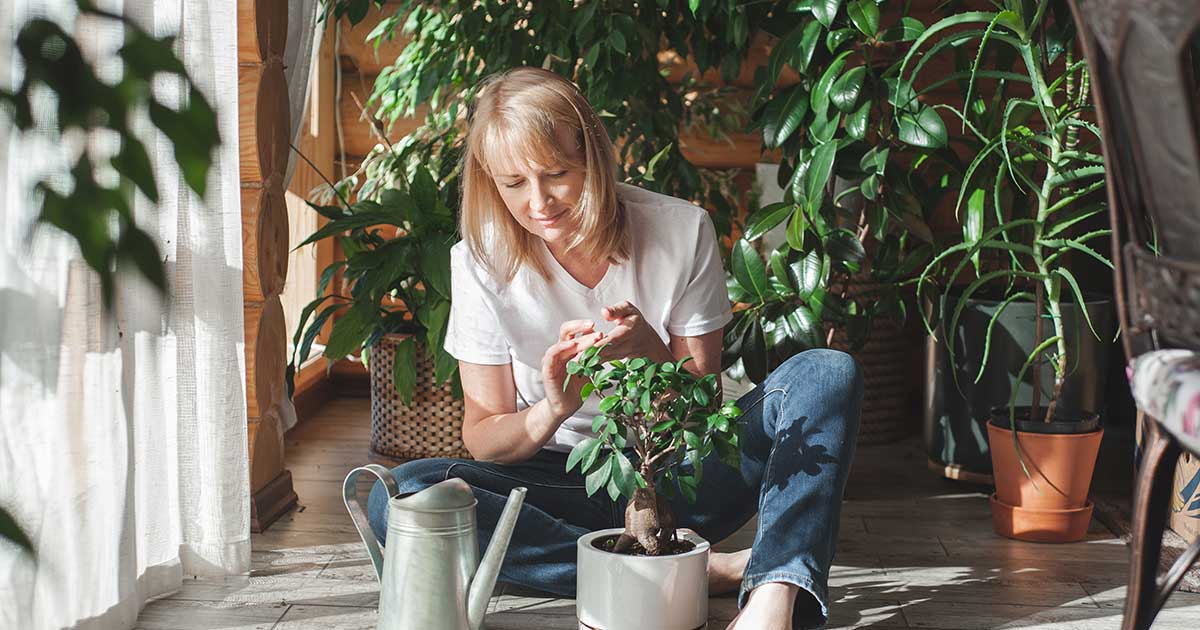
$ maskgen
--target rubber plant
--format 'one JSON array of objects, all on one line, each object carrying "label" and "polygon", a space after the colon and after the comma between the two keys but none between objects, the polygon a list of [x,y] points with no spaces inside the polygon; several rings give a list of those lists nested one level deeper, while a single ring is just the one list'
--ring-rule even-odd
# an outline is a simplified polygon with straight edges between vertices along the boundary
[{"label": "rubber plant", "polygon": [[[764,26],[775,39],[767,64],[757,70],[753,125],[762,130],[763,149],[781,152],[778,180],[784,199],[761,208],[745,220],[742,238],[733,245],[729,289],[732,300],[743,305],[725,331],[723,366],[728,368],[738,361],[751,380],[759,383],[771,369],[800,350],[828,345],[836,328],[846,332],[853,346],[864,342],[875,316],[903,318],[907,312],[900,284],[915,274],[931,257],[933,239],[926,214],[938,204],[957,159],[947,148],[947,130],[938,113],[915,98],[913,88],[898,72],[905,49],[924,32],[923,23],[907,14],[907,3],[866,0],[801,1],[783,4]],[[764,253],[763,235],[784,224],[787,241]],[[853,296],[846,292],[851,280],[875,283],[882,289],[869,295]],[[786,70],[794,79],[781,82]]]},{"label": "rubber plant", "polygon": [[[415,390],[417,352],[424,352],[433,362],[435,382],[440,385],[449,381],[456,396],[461,397],[456,360],[442,348],[450,309],[450,249],[457,240],[455,216],[445,197],[451,192],[438,186],[428,169],[417,168],[410,180],[390,178],[391,187],[379,191],[375,199],[361,199],[351,204],[338,195],[336,205],[309,204],[311,208],[329,220],[296,248],[327,238],[337,239],[345,256],[322,269],[316,298],[303,307],[293,339],[295,351],[288,367],[289,389],[297,367],[306,361],[317,336],[328,320],[336,315],[323,354],[330,361],[360,352],[368,363],[371,349],[384,335],[403,333],[411,335],[397,345],[392,380],[405,405],[411,404]],[[336,274],[342,274],[342,293],[326,293]]]},{"label": "rubber plant", "polygon": [[741,413],[733,401],[722,402],[716,373],[700,377],[685,369],[690,357],[674,362],[658,363],[641,358],[604,362],[600,355],[603,346],[588,348],[579,359],[568,362],[567,373],[587,379],[580,395],[585,399],[594,393],[602,399],[591,429],[598,436],[586,439],[572,449],[565,464],[568,471],[578,468],[585,477],[585,490],[589,496],[604,489],[614,501],[623,496],[629,500],[624,517],[624,530],[611,551],[663,556],[675,538],[675,519],[666,500],[678,490],[687,501],[695,501],[697,488],[702,479],[702,461],[714,452],[719,460],[735,468],[741,464],[737,420]]},{"label": "rubber plant", "polygon": [[[214,150],[221,143],[214,110],[193,82],[175,51],[173,36],[155,37],[128,17],[99,8],[89,0],[76,0],[77,15],[116,25],[124,33],[124,41],[110,59],[92,60],[84,54],[75,36],[45,17],[29,19],[18,31],[15,44],[23,73],[18,84],[10,90],[0,86],[0,111],[7,113],[20,133],[35,133],[65,148],[63,154],[74,161],[68,172],[36,181],[32,190],[41,207],[35,223],[52,225],[77,243],[82,259],[100,278],[102,306],[107,314],[114,306],[116,277],[127,269],[134,270],[161,293],[168,291],[165,266],[154,239],[136,224],[131,202],[138,191],[153,204],[160,199],[151,161],[133,121],[141,114],[172,144],[175,162],[188,188],[203,197]],[[33,544],[8,511],[0,507],[0,537],[34,554]],[[174,106],[152,91],[152,82],[166,78],[176,81],[185,96]],[[35,115],[33,97],[40,89],[54,93],[55,107]],[[95,67],[112,62],[121,70],[118,81],[102,80]],[[72,142],[70,138],[112,134],[114,143]]]},{"label": "rubber plant", "polygon": [[[901,74],[915,82],[930,60],[942,52],[971,50],[969,55],[958,54],[960,65],[965,65],[969,78],[962,85],[963,105],[936,105],[956,118],[971,160],[961,179],[955,210],[963,225],[962,240],[940,251],[919,275],[916,288],[922,293],[940,284],[948,286],[968,274],[972,279],[955,299],[943,291],[936,297],[935,315],[924,320],[932,335],[936,318],[946,313],[945,331],[952,335],[970,297],[988,288],[1001,301],[988,325],[983,360],[976,381],[982,376],[995,322],[1007,307],[1016,301],[1036,301],[1040,320],[1050,323],[1049,337],[1041,338],[1020,367],[1018,380],[1047,360],[1055,375],[1044,417],[1046,423],[1056,416],[1056,405],[1069,370],[1068,326],[1084,326],[1099,338],[1086,307],[1081,285],[1071,267],[1072,257],[1087,257],[1111,269],[1113,264],[1093,247],[1092,241],[1109,239],[1104,198],[1105,171],[1100,150],[1101,134],[1093,119],[1086,62],[1073,57],[1074,25],[1065,2],[1045,0],[1035,3],[1006,0],[999,11],[957,13],[930,26],[905,57]],[[1062,305],[1073,300],[1083,314],[1083,322],[1065,322]],[[1015,421],[1017,389],[1013,388],[1008,407],[1010,424]],[[1035,384],[1034,410],[1041,408]]]},{"label": "rubber plant", "polygon": [[[663,0],[639,3],[616,3],[593,0],[552,0],[528,3],[464,0],[431,3],[373,0],[324,0],[324,16],[356,23],[366,19],[373,5],[386,11],[367,39],[376,46],[403,35],[408,40],[399,56],[377,76],[364,113],[379,132],[381,141],[364,160],[362,168],[345,180],[348,188],[378,189],[378,180],[426,161],[428,156],[460,145],[464,110],[480,81],[489,74],[520,66],[543,66],[573,80],[600,114],[619,149],[624,178],[643,187],[693,200],[712,210],[718,233],[727,234],[736,211],[731,171],[701,170],[685,159],[680,146],[680,129],[695,128],[716,137],[744,129],[745,117],[729,87],[707,84],[700,74],[716,68],[731,85],[746,54],[751,26],[766,16],[767,7],[761,3]],[[386,127],[398,118],[414,116],[419,106],[429,106],[423,127],[407,137],[405,147],[384,142]],[[673,84],[658,57],[671,50],[694,61],[699,73],[687,72]],[[444,161],[448,172],[458,163],[452,159]]]}]

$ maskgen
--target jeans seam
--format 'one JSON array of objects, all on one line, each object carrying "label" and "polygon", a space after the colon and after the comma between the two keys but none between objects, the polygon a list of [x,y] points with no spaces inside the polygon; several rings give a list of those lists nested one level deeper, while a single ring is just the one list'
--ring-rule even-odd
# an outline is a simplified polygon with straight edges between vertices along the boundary
[{"label": "jeans seam", "polygon": [[457,462],[447,467],[445,475],[445,479],[451,478],[451,473],[455,467],[462,466],[480,472],[509,480],[522,485],[533,486],[541,488],[556,489],[567,489],[574,490],[586,488],[584,485],[571,485],[553,484],[538,482],[533,482],[526,479],[522,479],[480,466],[473,465],[468,463]]},{"label": "jeans seam", "polygon": [[[763,487],[770,477],[776,453],[775,437],[772,441],[767,461],[763,470],[763,478],[759,490],[759,496],[757,501],[759,520],[760,525],[765,516],[764,492]],[[751,408],[760,403],[764,404],[770,394],[778,392],[783,394],[784,398],[779,409],[782,411],[784,402],[786,402],[786,388],[774,388],[765,391],[759,401],[749,407]],[[761,525],[756,528],[756,534],[751,549],[757,547],[761,541],[762,529]],[[755,555],[753,551],[745,571],[748,576],[755,560]],[[745,578],[742,583],[745,584]]]}]

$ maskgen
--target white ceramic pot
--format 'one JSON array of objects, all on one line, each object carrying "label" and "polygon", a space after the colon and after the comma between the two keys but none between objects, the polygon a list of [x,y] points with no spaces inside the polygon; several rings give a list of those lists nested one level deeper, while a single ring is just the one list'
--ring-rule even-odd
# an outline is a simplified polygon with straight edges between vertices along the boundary
[{"label": "white ceramic pot", "polygon": [[596,548],[593,543],[597,538],[622,533],[622,528],[595,531],[580,537],[577,543],[578,564],[577,577],[577,614],[581,630],[694,630],[706,628],[708,615],[708,589],[707,566],[710,544],[689,529],[677,530],[678,538],[695,543],[695,548],[684,554],[653,557],[632,556],[612,553]]}]

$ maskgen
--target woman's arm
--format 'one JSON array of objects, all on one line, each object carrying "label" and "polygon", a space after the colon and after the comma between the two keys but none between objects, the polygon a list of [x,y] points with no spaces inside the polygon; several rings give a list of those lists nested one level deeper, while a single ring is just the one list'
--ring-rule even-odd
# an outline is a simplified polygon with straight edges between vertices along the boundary
[{"label": "woman's arm", "polygon": [[581,392],[586,379],[579,377],[569,377],[566,371],[567,363],[598,341],[601,335],[594,331],[594,323],[587,320],[573,320],[564,323],[560,329],[559,341],[547,349],[542,360],[542,379],[546,395],[544,399],[521,411],[516,411],[516,391],[511,364],[487,365],[459,361],[464,397],[463,441],[468,451],[478,460],[514,463],[528,459],[550,440],[559,426],[582,406]]},{"label": "woman's arm", "polygon": [[476,460],[516,463],[528,459],[550,439],[565,417],[559,418],[553,411],[548,400],[542,400],[532,406],[518,412],[515,405],[515,387],[511,364],[497,365],[483,365],[459,361],[459,370],[463,385],[465,413],[462,432],[464,445]]},{"label": "woman's arm", "polygon": [[693,337],[670,336],[670,350],[676,361],[690,355],[694,359],[685,364],[685,368],[699,376],[720,372],[723,330],[719,329],[702,335]]}]

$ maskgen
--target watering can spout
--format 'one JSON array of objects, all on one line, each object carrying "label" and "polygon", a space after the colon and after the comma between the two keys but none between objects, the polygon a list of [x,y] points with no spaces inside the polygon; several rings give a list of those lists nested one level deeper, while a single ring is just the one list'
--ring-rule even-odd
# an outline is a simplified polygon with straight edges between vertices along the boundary
[{"label": "watering can spout", "polygon": [[469,627],[473,630],[482,628],[483,618],[492,594],[504,556],[508,547],[515,524],[527,490],[522,486],[511,491],[504,510],[497,524],[488,547],[472,580],[469,588],[467,617]]}]

